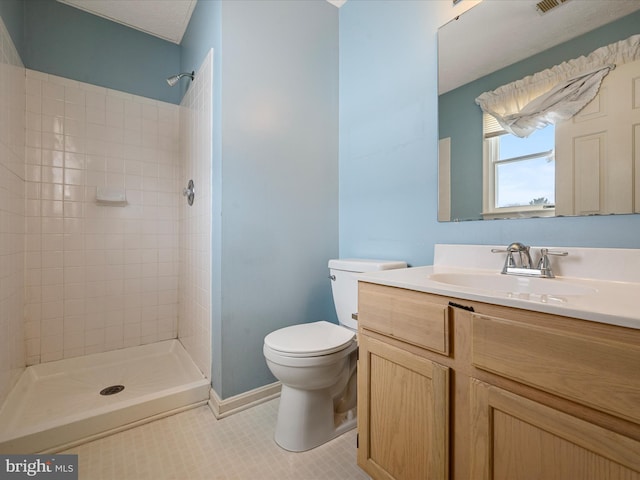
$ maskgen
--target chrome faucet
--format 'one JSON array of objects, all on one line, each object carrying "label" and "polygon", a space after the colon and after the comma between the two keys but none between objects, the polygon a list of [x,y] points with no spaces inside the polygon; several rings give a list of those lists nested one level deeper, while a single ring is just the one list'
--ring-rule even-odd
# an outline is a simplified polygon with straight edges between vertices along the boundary
[{"label": "chrome faucet", "polygon": [[519,254],[521,268],[532,268],[532,260],[530,254],[530,247],[518,242],[514,242],[507,247],[507,249],[511,254],[515,253]]},{"label": "chrome faucet", "polygon": [[[504,274],[509,273],[510,269],[518,268],[523,269],[530,269],[533,263],[530,254],[530,247],[518,242],[513,242],[505,249],[492,249],[492,253],[507,253],[502,273]],[[517,253],[517,257],[513,256]]]},{"label": "chrome faucet", "polygon": [[554,276],[548,256],[550,255],[567,256],[569,252],[550,250],[544,247],[540,251],[540,257],[534,269],[533,262],[530,253],[530,247],[518,242],[513,242],[505,249],[492,249],[492,253],[506,253],[506,259],[501,273],[514,275],[533,276],[547,278],[554,278]]}]

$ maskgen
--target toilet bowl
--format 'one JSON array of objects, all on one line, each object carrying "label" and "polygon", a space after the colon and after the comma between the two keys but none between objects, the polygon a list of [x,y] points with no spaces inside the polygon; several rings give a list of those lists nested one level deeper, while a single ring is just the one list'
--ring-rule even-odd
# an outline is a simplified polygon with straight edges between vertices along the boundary
[{"label": "toilet bowl", "polygon": [[340,325],[321,321],[290,326],[272,332],[265,337],[263,352],[270,371],[282,384],[278,417],[275,432],[275,442],[286,450],[297,452],[312,449],[338,436],[356,426],[356,386],[357,344],[356,337],[357,323],[352,314],[357,312],[357,274],[362,272],[406,267],[406,263],[376,260],[347,259],[329,261],[333,296]]},{"label": "toilet bowl", "polygon": [[[283,448],[290,451],[304,451],[315,447],[354,427],[356,419],[355,410],[356,406],[355,383],[351,389],[346,388],[349,382],[355,382],[356,355],[357,345],[354,332],[329,322],[322,321],[314,323],[298,325],[273,332],[266,337],[263,351],[270,370],[282,383],[279,411],[274,440]],[[317,340],[319,345],[313,346],[305,342],[311,351],[304,353],[282,351],[283,346],[276,341],[284,335],[295,342],[295,333],[308,340]]]}]

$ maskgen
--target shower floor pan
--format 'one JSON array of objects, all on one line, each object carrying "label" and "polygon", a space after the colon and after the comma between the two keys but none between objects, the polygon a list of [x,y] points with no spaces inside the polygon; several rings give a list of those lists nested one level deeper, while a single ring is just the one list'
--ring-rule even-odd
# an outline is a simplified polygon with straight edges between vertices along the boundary
[{"label": "shower floor pan", "polygon": [[[209,397],[209,382],[195,365],[178,340],[170,340],[152,344],[67,359],[28,367],[10,393],[0,412],[0,454],[52,453],[86,441],[206,403]],[[113,394],[106,395],[99,393],[106,389]]]}]

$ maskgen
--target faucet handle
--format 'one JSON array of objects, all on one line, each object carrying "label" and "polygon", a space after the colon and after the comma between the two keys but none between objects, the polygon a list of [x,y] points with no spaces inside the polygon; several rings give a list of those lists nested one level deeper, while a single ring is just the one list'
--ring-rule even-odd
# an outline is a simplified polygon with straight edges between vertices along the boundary
[{"label": "faucet handle", "polygon": [[567,256],[568,252],[564,251],[552,250],[550,250],[546,248],[541,248],[540,250],[540,254],[541,256],[539,262],[548,262],[548,255],[559,256]]},{"label": "faucet handle", "polygon": [[568,256],[569,254],[568,252],[564,251],[553,250],[549,250],[545,248],[541,249],[541,254],[545,255],[564,256]]},{"label": "faucet handle", "polygon": [[550,250],[546,248],[542,248],[540,251],[540,258],[538,262],[537,269],[543,272],[546,277],[553,278],[554,276],[551,269],[551,265],[548,257],[549,255],[558,256],[567,256],[568,252],[564,251]]}]

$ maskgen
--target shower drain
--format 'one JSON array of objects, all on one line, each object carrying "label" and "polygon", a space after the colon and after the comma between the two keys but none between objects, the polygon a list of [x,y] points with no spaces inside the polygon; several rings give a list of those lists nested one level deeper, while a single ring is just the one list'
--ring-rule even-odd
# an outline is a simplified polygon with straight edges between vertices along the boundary
[{"label": "shower drain", "polygon": [[122,385],[113,385],[103,389],[100,391],[100,395],[108,396],[109,395],[113,395],[118,393],[124,390],[126,388]]}]

